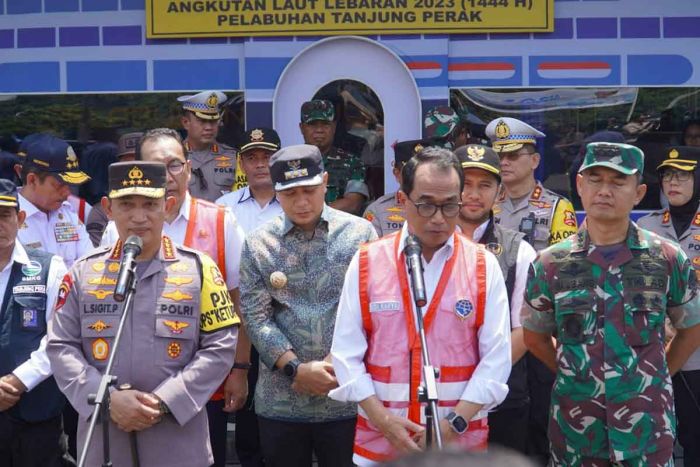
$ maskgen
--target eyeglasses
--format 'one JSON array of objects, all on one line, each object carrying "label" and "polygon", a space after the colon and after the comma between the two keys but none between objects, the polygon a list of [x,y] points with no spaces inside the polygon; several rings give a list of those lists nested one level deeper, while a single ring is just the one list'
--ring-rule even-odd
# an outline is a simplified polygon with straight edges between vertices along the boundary
[{"label": "eyeglasses", "polygon": [[184,171],[185,163],[182,162],[177,160],[176,160],[169,162],[166,166],[167,171],[173,176],[175,176],[179,175]]},{"label": "eyeglasses", "polygon": [[661,179],[665,182],[669,182],[676,178],[678,182],[685,182],[691,179],[692,175],[692,172],[684,171],[668,170],[662,173]]},{"label": "eyeglasses", "polygon": [[461,202],[455,203],[447,203],[440,205],[429,203],[417,203],[407,197],[407,198],[416,208],[419,216],[426,218],[430,218],[434,216],[439,208],[444,218],[452,218],[457,216],[461,210],[462,204]]}]

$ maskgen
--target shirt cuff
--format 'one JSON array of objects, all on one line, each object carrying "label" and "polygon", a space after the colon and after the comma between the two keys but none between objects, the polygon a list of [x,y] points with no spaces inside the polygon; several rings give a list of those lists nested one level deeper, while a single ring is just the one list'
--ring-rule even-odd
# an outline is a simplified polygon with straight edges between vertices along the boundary
[{"label": "shirt cuff", "polygon": [[472,377],[469,381],[460,399],[469,402],[477,404],[482,404],[483,406],[480,412],[488,411],[500,405],[506,397],[508,393],[508,385],[494,380],[476,377]]},{"label": "shirt cuff", "polygon": [[27,389],[27,391],[30,391],[43,381],[49,375],[45,375],[38,371],[31,361],[26,361],[14,370],[12,374],[18,378],[24,385]]},{"label": "shirt cuff", "polygon": [[369,374],[364,374],[359,377],[352,380],[330,391],[328,395],[330,398],[339,402],[360,402],[375,394],[373,383]]},{"label": "shirt cuff", "polygon": [[345,193],[357,193],[369,198],[369,193],[368,186],[361,180],[349,180],[346,185]]}]

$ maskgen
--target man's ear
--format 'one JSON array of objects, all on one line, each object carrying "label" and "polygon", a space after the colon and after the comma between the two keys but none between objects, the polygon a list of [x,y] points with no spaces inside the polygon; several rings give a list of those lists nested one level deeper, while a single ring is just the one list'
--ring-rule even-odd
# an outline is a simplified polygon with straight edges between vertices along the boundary
[{"label": "man's ear", "polygon": [[634,204],[635,206],[639,204],[642,200],[646,194],[648,186],[642,183],[637,186],[636,191],[635,203]]},{"label": "man's ear", "polygon": [[109,220],[113,220],[112,213],[111,205],[111,201],[107,196],[103,196],[100,202],[103,209]]},{"label": "man's ear", "polygon": [[18,221],[18,225],[21,226],[23,226],[22,225],[26,219],[26,213],[25,211],[20,209],[17,214]]},{"label": "man's ear", "polygon": [[408,196],[401,190],[400,189],[397,193],[397,201],[399,205],[404,206],[406,205],[406,203]]}]

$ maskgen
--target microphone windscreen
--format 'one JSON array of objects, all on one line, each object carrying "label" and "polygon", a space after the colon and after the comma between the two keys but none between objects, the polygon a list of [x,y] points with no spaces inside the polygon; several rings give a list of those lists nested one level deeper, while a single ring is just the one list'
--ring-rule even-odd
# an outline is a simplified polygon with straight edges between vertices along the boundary
[{"label": "microphone windscreen", "polygon": [[141,238],[136,235],[132,235],[127,238],[127,239],[124,245],[124,249],[126,250],[127,248],[134,249],[139,253],[141,252],[143,246],[143,242]]}]

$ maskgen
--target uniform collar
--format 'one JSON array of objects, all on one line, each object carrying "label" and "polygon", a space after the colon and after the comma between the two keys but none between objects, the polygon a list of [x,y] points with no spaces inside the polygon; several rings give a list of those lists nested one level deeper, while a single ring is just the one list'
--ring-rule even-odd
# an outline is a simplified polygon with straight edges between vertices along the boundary
[{"label": "uniform collar", "polygon": [[180,217],[184,217],[185,221],[189,221],[190,215],[190,208],[192,200],[192,196],[190,194],[188,190],[185,195],[185,198],[176,217],[170,224],[174,224]]},{"label": "uniform collar", "polygon": [[16,240],[11,258],[10,263],[29,264],[30,260],[26,251],[26,250],[17,238]]},{"label": "uniform collar", "polygon": [[[324,203],[324,207],[321,214],[319,221],[316,227],[317,229],[320,226],[326,226],[330,223],[331,213],[329,206]],[[283,231],[283,235],[286,235],[296,227],[291,221],[286,214],[283,216],[284,222]]]},{"label": "uniform collar", "polygon": [[[169,261],[174,261],[178,259],[175,253],[175,246],[171,239],[167,235],[162,235],[161,242],[161,247],[157,255],[152,260]],[[122,250],[123,244],[120,238],[117,241],[110,251],[109,261],[121,261],[122,257]]]},{"label": "uniform collar", "polygon": [[[237,203],[241,204],[246,202],[250,200],[256,201],[255,200],[250,190],[249,186],[245,186],[245,187],[241,189],[241,193]],[[277,199],[275,194],[268,204],[272,204],[273,202],[277,202]]]},{"label": "uniform collar", "polygon": [[[649,242],[645,239],[641,230],[634,222],[630,221],[626,238],[625,243],[630,250],[640,250],[649,248]],[[573,244],[571,249],[572,253],[578,253],[585,252],[589,255],[595,250],[595,246],[591,242],[586,226],[583,224],[573,239]]]},{"label": "uniform collar", "polygon": [[[445,249],[446,249],[446,256],[447,258],[451,257],[454,247],[455,236],[457,235],[456,230],[448,239],[443,246],[436,251],[433,255],[433,258]],[[408,230],[408,223],[404,222],[400,232],[400,238],[398,247],[398,251],[396,253],[396,258],[398,259],[403,251],[405,247],[406,239],[409,233]]]},{"label": "uniform collar", "polygon": [[493,217],[493,213],[491,212],[488,219],[480,225],[474,230],[473,237],[473,242],[481,243],[482,238],[488,237],[487,233],[493,231],[493,225],[491,221]]},{"label": "uniform collar", "polygon": [[185,140],[184,143],[185,147],[188,152],[197,153],[207,152],[208,151],[212,153],[217,154],[219,153],[219,147],[218,143],[214,143],[211,145],[206,149],[196,151],[192,149],[190,145],[188,140]]},{"label": "uniform collar", "polygon": [[[19,206],[21,210],[25,211],[27,219],[28,218],[38,213],[47,215],[37,207],[30,201],[21,194],[21,188],[18,192],[18,198]],[[62,202],[62,206],[70,206],[70,204],[66,201]]]}]

